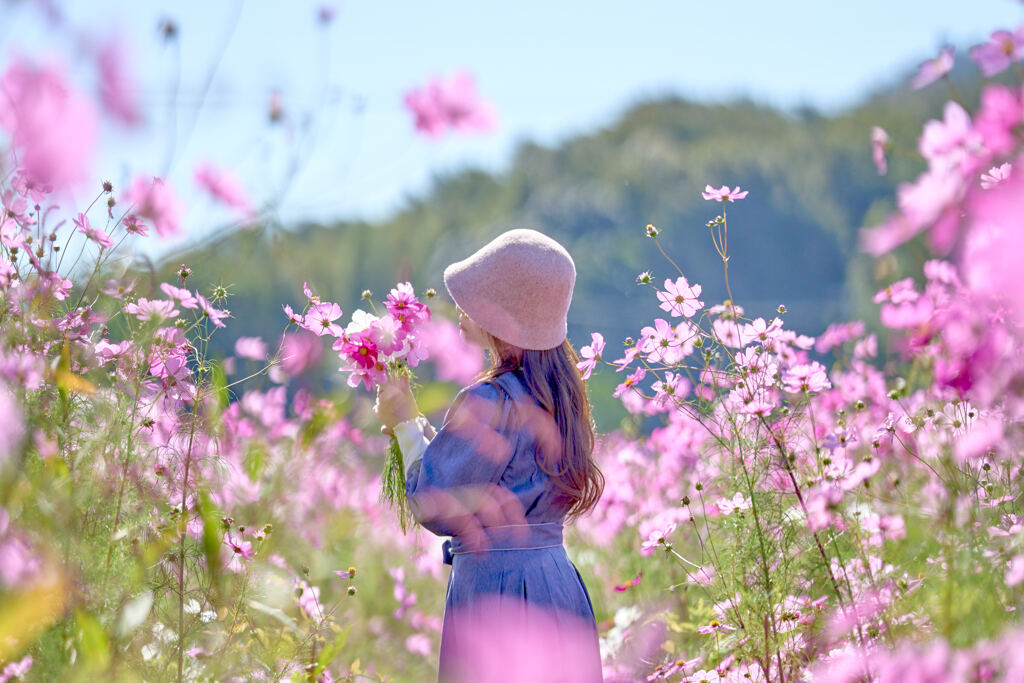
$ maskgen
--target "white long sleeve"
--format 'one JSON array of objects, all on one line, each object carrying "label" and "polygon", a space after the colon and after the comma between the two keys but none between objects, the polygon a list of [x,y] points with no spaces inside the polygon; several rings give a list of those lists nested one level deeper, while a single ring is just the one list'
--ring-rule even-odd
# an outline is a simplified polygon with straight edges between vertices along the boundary
[{"label": "white long sleeve", "polygon": [[420,416],[398,424],[393,428],[393,432],[398,442],[403,458],[405,472],[407,476],[411,466],[421,458],[429,442],[425,432],[429,429],[433,433],[433,428],[424,416]]}]

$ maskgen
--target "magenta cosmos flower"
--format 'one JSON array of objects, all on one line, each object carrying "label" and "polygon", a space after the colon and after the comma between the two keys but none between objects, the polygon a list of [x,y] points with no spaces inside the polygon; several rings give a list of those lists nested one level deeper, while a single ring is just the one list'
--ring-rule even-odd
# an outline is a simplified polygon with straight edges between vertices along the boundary
[{"label": "magenta cosmos flower", "polygon": [[161,239],[181,233],[180,219],[182,206],[167,181],[159,178],[147,178],[143,176],[135,176],[123,203],[131,208],[133,214],[150,220]]},{"label": "magenta cosmos flower", "polygon": [[740,191],[741,188],[738,186],[730,190],[728,186],[724,185],[720,188],[714,190],[711,185],[706,185],[705,191],[701,193],[705,200],[712,200],[721,202],[728,201],[732,202],[746,197],[749,191]]}]

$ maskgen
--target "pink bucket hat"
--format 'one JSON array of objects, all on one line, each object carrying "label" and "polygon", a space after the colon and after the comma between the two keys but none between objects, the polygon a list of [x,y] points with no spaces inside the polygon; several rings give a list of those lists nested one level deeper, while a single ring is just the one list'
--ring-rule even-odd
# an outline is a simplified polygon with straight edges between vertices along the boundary
[{"label": "pink bucket hat", "polygon": [[497,338],[524,349],[545,350],[559,347],[567,336],[567,316],[576,276],[574,262],[564,247],[550,237],[531,229],[513,229],[502,234],[467,258],[449,265],[444,272],[444,282],[453,300],[476,323]]}]

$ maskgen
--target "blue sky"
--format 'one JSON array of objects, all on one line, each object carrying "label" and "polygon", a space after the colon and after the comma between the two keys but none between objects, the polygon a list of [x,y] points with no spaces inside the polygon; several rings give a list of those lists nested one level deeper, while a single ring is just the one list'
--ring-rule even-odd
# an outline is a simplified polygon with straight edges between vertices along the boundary
[{"label": "blue sky", "polygon": [[[870,90],[894,83],[909,69],[947,43],[963,47],[983,41],[992,29],[1016,27],[1024,20],[1024,5],[1014,0],[863,0],[851,2],[737,0],[731,3],[653,0],[644,3],[520,1],[514,3],[444,2],[177,1],[173,3],[79,0],[59,3],[72,25],[100,34],[116,30],[130,39],[147,123],[135,132],[107,129],[96,175],[123,184],[134,171],[160,175],[169,162],[168,177],[187,201],[188,239],[199,239],[230,218],[197,194],[191,175],[200,160],[235,168],[257,203],[278,196],[274,217],[283,222],[381,217],[400,208],[407,197],[424,194],[433,175],[472,166],[500,171],[522,140],[551,144],[610,123],[635,101],[668,94],[718,102],[744,96],[785,108],[810,105],[829,112],[853,105]],[[475,73],[480,93],[495,103],[500,128],[492,135],[431,140],[417,136],[401,100],[408,89],[463,67]],[[6,25],[0,27],[1,61],[16,51],[59,55],[74,68],[77,55],[29,2],[0,2]],[[172,17],[180,31],[180,86],[176,100],[170,97],[177,67],[175,49],[161,41],[156,28],[161,17]],[[267,125],[268,99],[278,89],[291,123],[276,127]],[[336,8],[336,18],[327,28],[317,25],[317,9],[326,3]],[[84,69],[72,70],[84,90],[93,87]],[[213,74],[203,106],[197,109],[204,83]],[[301,159],[290,183],[285,183],[292,160]]]}]

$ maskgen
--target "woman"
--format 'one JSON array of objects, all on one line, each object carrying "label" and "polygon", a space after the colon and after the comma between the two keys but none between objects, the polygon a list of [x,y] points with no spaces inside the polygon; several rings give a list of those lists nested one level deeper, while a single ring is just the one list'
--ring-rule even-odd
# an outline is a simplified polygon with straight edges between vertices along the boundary
[{"label": "woman", "polygon": [[437,433],[418,410],[407,383],[390,383],[378,392],[376,412],[384,424],[382,431],[396,435],[405,458],[407,499],[418,522],[435,534],[452,537],[444,543],[445,562],[451,564],[442,634],[439,681],[559,681],[587,683],[602,680],[597,631],[590,596],[562,544],[562,525],[593,509],[603,491],[604,480],[592,457],[594,436],[588,399],[576,364],[578,357],[566,337],[566,319],[575,280],[575,266],[563,246],[537,231],[520,229],[506,232],[463,261],[452,264],[444,272],[445,285],[458,308],[463,335],[489,350],[492,366],[473,384],[460,392]]}]

